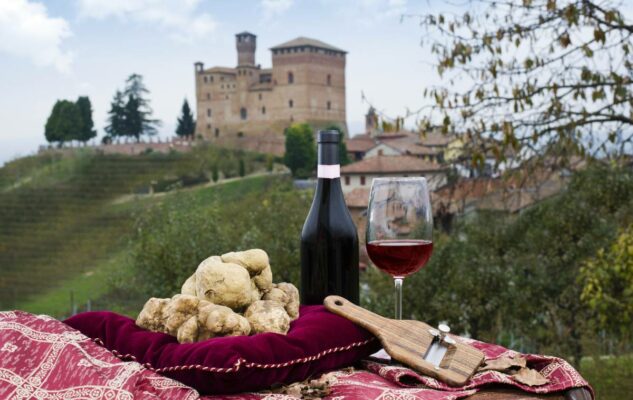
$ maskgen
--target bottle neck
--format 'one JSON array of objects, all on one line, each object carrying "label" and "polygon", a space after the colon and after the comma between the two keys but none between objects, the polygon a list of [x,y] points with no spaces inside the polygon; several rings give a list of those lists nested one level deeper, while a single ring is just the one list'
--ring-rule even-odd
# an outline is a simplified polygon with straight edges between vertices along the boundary
[{"label": "bottle neck", "polygon": [[340,178],[340,165],[339,148],[338,143],[319,143],[318,148],[318,156],[317,177],[319,180],[326,179],[336,179]]}]

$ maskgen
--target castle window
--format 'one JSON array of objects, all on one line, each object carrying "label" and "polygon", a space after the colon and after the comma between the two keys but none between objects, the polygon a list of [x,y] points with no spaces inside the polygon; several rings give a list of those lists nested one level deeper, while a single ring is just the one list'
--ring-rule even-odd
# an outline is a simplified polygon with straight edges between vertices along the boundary
[{"label": "castle window", "polygon": [[210,93],[207,93],[207,100],[210,100],[211,96]]},{"label": "castle window", "polygon": [[294,76],[292,72],[288,72],[288,84],[293,84],[294,82]]},{"label": "castle window", "polygon": [[208,80],[207,76],[204,76],[203,78],[205,84],[206,82],[207,84]]},{"label": "castle window", "polygon": [[219,137],[219,128],[216,128],[215,131],[215,137]]},{"label": "castle window", "polygon": [[209,107],[209,109],[207,109],[207,116],[210,117],[212,116],[212,111]]},{"label": "castle window", "polygon": [[329,101],[327,101],[327,110],[330,110],[331,108],[331,102]]},{"label": "castle window", "polygon": [[207,130],[210,130],[211,129],[211,125],[209,122],[207,125]]},{"label": "castle window", "polygon": [[289,103],[289,108],[293,108],[293,104],[294,106],[293,101],[294,100],[289,100],[289,101],[288,105]]},{"label": "castle window", "polygon": [[258,99],[261,100],[262,100],[262,94],[261,93],[258,95]]},{"label": "castle window", "polygon": [[264,105],[261,110],[262,114],[266,114],[266,108]]},{"label": "castle window", "polygon": [[327,85],[330,86],[331,86],[331,76],[329,73],[327,76]]},{"label": "castle window", "polygon": [[253,72],[251,71],[249,71],[249,76],[252,76],[253,74]]},{"label": "castle window", "polygon": [[213,82],[213,77],[211,74],[209,77],[209,82]]},{"label": "castle window", "polygon": [[222,81],[224,81],[224,76],[221,76],[220,79]]},{"label": "castle window", "polygon": [[246,120],[247,118],[247,112],[246,108],[242,107],[240,110],[240,116],[242,120]]}]

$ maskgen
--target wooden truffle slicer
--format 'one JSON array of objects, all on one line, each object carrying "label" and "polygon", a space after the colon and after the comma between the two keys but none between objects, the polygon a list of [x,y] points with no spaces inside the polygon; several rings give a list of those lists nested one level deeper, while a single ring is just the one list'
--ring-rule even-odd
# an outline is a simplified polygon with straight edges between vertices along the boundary
[{"label": "wooden truffle slicer", "polygon": [[408,320],[392,320],[373,313],[358,306],[339,296],[328,296],[324,301],[325,307],[330,311],[351,321],[373,333],[381,342],[386,352],[394,359],[416,370],[422,374],[427,375],[453,386],[459,386],[464,385],[484,360],[484,353],[466,344],[457,342],[447,335],[449,328],[445,325],[440,325],[438,330],[420,321]]}]

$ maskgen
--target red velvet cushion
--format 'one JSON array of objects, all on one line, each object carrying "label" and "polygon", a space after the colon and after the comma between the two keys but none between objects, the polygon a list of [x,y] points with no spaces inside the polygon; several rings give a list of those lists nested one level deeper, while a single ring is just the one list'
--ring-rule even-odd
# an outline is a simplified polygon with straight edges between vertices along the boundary
[{"label": "red velvet cushion", "polygon": [[379,349],[379,343],[368,332],[345,319],[329,312],[322,306],[306,306],[301,308],[299,318],[293,322],[287,335],[267,333],[250,336],[215,338],[193,344],[179,344],[175,337],[166,334],[151,332],[136,326],[133,319],[110,312],[88,312],[75,315],[64,322],[102,345],[121,358],[135,360],[149,368],[193,387],[203,394],[218,394],[260,390],[276,384],[285,384],[302,380],[319,373],[351,365]]}]

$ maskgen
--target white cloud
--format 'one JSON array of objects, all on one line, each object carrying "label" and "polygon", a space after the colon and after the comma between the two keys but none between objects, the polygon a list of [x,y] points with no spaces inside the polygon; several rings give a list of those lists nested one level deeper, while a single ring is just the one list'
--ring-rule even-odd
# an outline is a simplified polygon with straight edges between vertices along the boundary
[{"label": "white cloud", "polygon": [[68,72],[72,61],[72,53],[62,49],[63,40],[72,35],[68,22],[62,18],[54,18],[49,16],[44,5],[26,0],[12,0],[8,1],[0,1],[0,52],[27,58],[37,65],[44,66],[52,66],[62,72]]},{"label": "white cloud", "polygon": [[294,4],[294,0],[261,0],[261,7],[264,13],[264,19],[269,20],[275,17],[284,13]]},{"label": "white cloud", "polygon": [[171,37],[180,41],[188,42],[205,37],[216,29],[217,24],[210,14],[202,12],[198,9],[201,0],[79,0],[79,15],[84,18],[104,19],[111,18],[117,18],[123,21],[128,21],[158,27],[168,32]]}]

